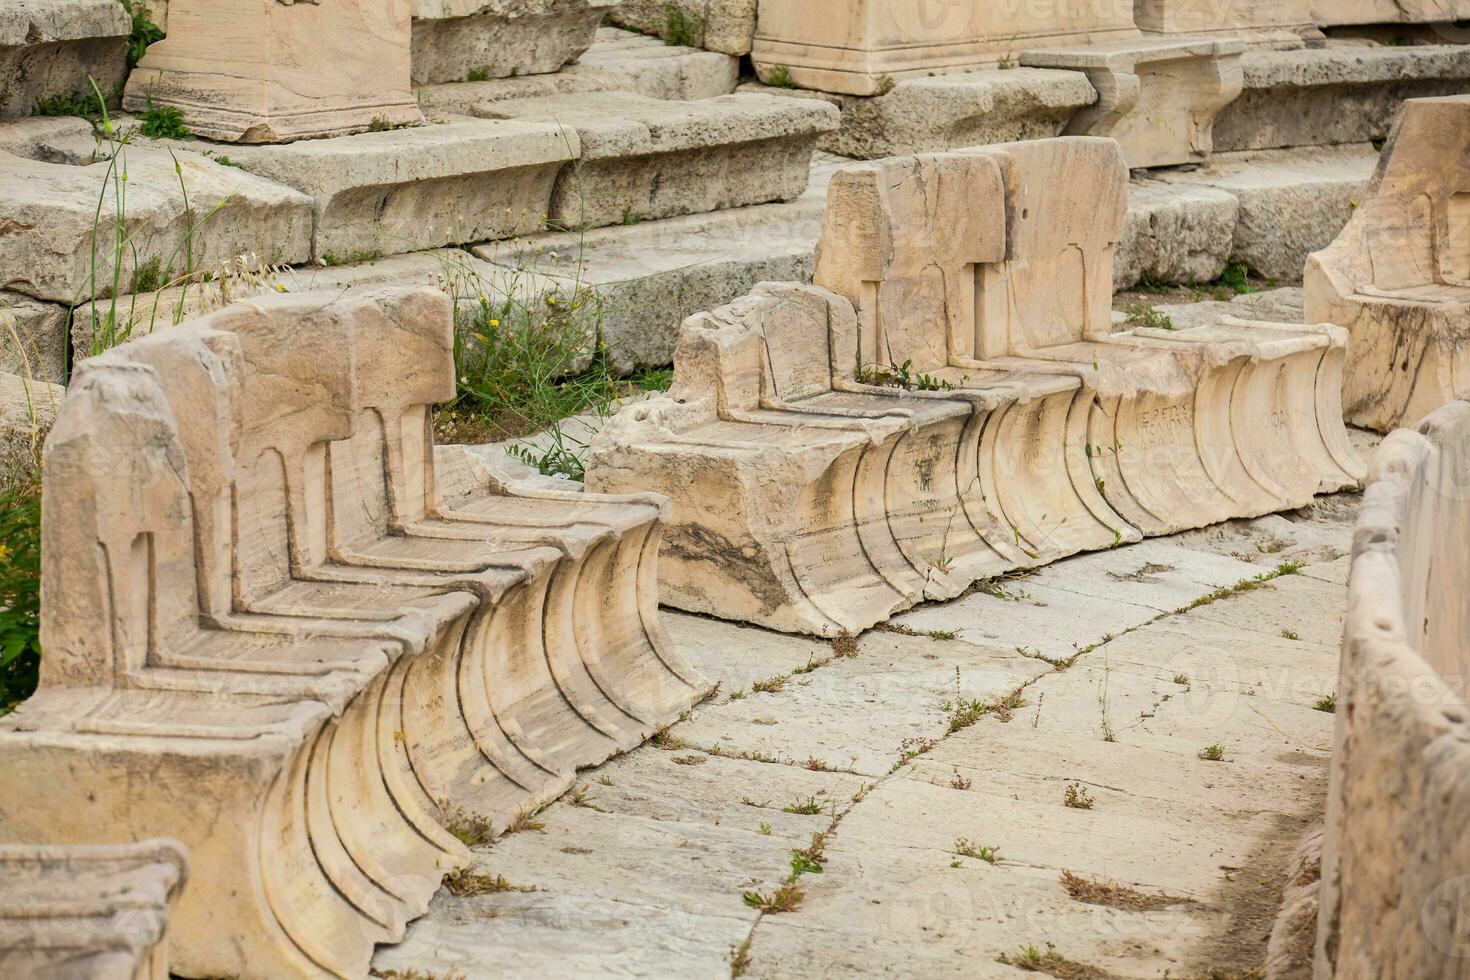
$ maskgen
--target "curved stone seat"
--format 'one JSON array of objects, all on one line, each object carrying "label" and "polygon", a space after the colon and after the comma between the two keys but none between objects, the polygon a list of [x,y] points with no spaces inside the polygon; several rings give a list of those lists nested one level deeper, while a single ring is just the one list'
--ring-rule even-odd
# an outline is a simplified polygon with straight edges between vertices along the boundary
[{"label": "curved stone seat", "polygon": [[1470,483],[1465,480],[1470,453],[1470,403],[1459,401],[1441,408],[1412,429],[1395,431],[1379,447],[1355,532],[1339,686],[1317,941],[1317,975],[1344,977],[1449,977],[1462,975],[1466,949],[1461,912],[1470,896],[1470,851],[1460,822],[1470,805],[1470,710],[1463,681],[1470,668],[1470,558],[1462,544],[1470,528]]},{"label": "curved stone seat", "polygon": [[[569,787],[578,767],[595,764],[673,720],[708,689],[661,637],[652,583],[665,506],[661,500],[501,496],[488,486],[458,515],[438,509],[428,405],[454,394],[450,300],[433,290],[394,289],[334,296],[284,296],[236,306],[122,346],[81,366],[48,445],[45,465],[43,641],[47,651],[40,693],[0,723],[0,750],[15,761],[0,777],[0,836],[64,841],[165,832],[190,845],[197,878],[180,909],[176,959],[183,972],[236,976],[363,975],[374,942],[395,941],[468,851],[449,829],[459,819],[483,820],[493,832]],[[88,779],[65,778],[46,806],[19,806],[20,789],[86,766]]]},{"label": "curved stone seat", "polygon": [[167,934],[170,912],[187,878],[187,853],[177,841],[157,839],[126,845],[94,846],[0,845],[0,869],[5,875],[0,887],[0,974],[37,980],[163,980],[169,976]]},{"label": "curved stone seat", "polygon": [[1470,96],[1406,100],[1373,178],[1346,228],[1332,245],[1310,257],[1305,270],[1306,317],[1345,326],[1350,334],[1343,398],[1348,421],[1383,433],[1411,423],[1450,401],[1470,394],[1470,201],[1465,162],[1470,152]]},{"label": "curved stone seat", "polygon": [[682,608],[789,630],[826,634],[861,630],[923,599],[950,599],[979,579],[1091,549],[1304,505],[1315,495],[1353,485],[1361,472],[1337,410],[1345,334],[1338,328],[1265,325],[1229,320],[1196,329],[1113,331],[1112,262],[1126,207],[1127,170],[1115,140],[1071,138],[886,160],[847,168],[832,178],[813,287],[762,284],[751,297],[685,322],[670,395],[630,407],[595,439],[587,480],[598,491],[654,488],[673,499],[675,518],[664,561],[663,599]]}]

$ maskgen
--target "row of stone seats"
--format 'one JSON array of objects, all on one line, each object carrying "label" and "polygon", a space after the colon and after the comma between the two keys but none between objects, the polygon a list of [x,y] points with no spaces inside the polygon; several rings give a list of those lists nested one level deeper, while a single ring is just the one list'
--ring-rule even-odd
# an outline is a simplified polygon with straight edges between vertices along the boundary
[{"label": "row of stone seats", "polygon": [[1348,226],[1329,248],[1310,257],[1305,274],[1306,316],[1346,326],[1351,335],[1343,404],[1351,423],[1385,433],[1412,423],[1450,401],[1470,395],[1470,173],[1470,95],[1406,101],[1375,173]]},{"label": "row of stone seats", "polygon": [[1470,403],[1459,400],[1438,410],[1413,428],[1396,431],[1379,446],[1355,531],[1340,673],[1316,943],[1316,975],[1348,978],[1464,976],[1467,947],[1463,916],[1470,893],[1470,851],[1461,821],[1470,804],[1470,711],[1464,686],[1470,663],[1470,552],[1463,546],[1470,529]]},{"label": "row of stone seats", "polygon": [[698,700],[708,686],[663,638],[656,613],[655,565],[666,504],[652,494],[619,498],[481,485],[450,499],[440,493],[429,406],[454,397],[452,305],[442,292],[398,288],[341,295],[271,296],[130,342],[79,367],[44,451],[42,689],[0,724],[0,833],[7,839],[66,843],[167,833],[190,847],[196,876],[180,907],[176,967],[191,976],[362,976],[375,942],[398,940],[448,872],[469,863],[452,821],[486,820],[494,832],[570,787],[576,771],[635,745]]},{"label": "row of stone seats", "polygon": [[1186,331],[1141,328],[1114,333],[1111,309],[1112,258],[1125,212],[1127,169],[1113,140],[1069,138],[874,162],[846,169],[832,179],[813,287],[763,284],[751,297],[686,323],[670,396],[625,410],[594,443],[588,484],[597,490],[657,489],[676,503],[662,576],[663,601],[678,607],[800,632],[855,632],[925,599],[950,599],[978,580],[1082,551],[1305,505],[1315,494],[1354,485],[1362,473],[1340,420],[1343,330],[1227,321]]},{"label": "row of stone seats", "polygon": [[31,980],[167,980],[169,973],[167,929],[171,910],[186,882],[187,856],[178,841],[155,839],[133,844],[92,846],[0,845],[0,975]]}]

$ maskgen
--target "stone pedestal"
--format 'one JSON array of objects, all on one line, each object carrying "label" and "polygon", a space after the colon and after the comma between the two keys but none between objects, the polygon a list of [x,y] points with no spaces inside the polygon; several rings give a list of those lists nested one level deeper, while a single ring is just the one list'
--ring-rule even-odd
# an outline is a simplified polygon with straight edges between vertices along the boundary
[{"label": "stone pedestal", "polygon": [[178,107],[194,135],[227,142],[270,143],[359,132],[420,122],[421,116],[410,85],[410,0],[323,0],[291,3],[280,0],[172,0],[168,15],[168,38],[152,46],[130,78],[123,103],[128,110],[138,111],[152,105]]},{"label": "stone pedestal", "polygon": [[1055,44],[1092,44],[1138,38],[1131,0],[1103,0],[1087,4],[1018,4],[989,0],[963,4],[917,3],[912,0],[835,0],[819,4],[801,0],[761,0],[752,57],[762,81],[852,95],[881,95],[899,79],[980,68],[1012,65],[1019,51]]}]

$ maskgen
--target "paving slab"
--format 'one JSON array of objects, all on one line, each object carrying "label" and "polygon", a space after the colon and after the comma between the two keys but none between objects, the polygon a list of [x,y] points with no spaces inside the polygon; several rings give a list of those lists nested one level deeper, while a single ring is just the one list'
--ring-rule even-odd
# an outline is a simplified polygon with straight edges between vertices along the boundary
[{"label": "paving slab", "polygon": [[[585,774],[576,791],[537,816],[546,825],[476,850],[479,870],[540,891],[457,898],[442,894],[399,947],[379,949],[375,967],[485,975],[729,975],[734,956],[747,977],[1013,977],[1017,970],[997,960],[1029,945],[1119,977],[1235,975],[1260,966],[1294,846],[1322,808],[1333,717],[1312,706],[1336,676],[1335,612],[1345,597],[1330,550],[1347,546],[1353,497],[1343,495],[1291,516],[1244,522],[1059,562],[1028,577],[995,584],[1010,600],[983,592],[906,614],[899,627],[928,629],[926,615],[963,632],[943,639],[874,630],[857,639],[856,652],[788,678],[775,692],[752,693],[752,680],[790,672],[833,654],[833,645],[681,614],[666,616],[672,638],[721,689],[653,744]],[[825,829],[821,871],[797,879],[804,896],[793,912],[758,914],[740,899],[747,889],[771,893],[789,869],[790,853]],[[1289,548],[1323,563],[1182,613],[1164,613],[1270,569]],[[1062,871],[1136,890],[1113,904],[1082,902],[1062,887]],[[950,725],[957,695],[992,700],[1013,694],[1008,707]],[[1074,645],[1101,644],[1061,671],[1014,648],[1031,645],[1071,653]],[[790,764],[820,751],[831,764],[856,755],[856,773],[824,772]],[[1000,850],[997,863],[956,853],[959,839]],[[1092,809],[1066,805],[1072,784],[1086,791]],[[1218,742],[1227,752],[1221,763],[1199,758],[1200,749]],[[700,751],[717,741],[737,758]],[[896,746],[912,756],[895,770]]]}]

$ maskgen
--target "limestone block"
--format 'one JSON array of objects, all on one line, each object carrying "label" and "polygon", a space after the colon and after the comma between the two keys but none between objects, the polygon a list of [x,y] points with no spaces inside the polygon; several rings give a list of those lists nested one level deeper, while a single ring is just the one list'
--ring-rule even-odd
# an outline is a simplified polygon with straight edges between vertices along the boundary
[{"label": "limestone block", "polygon": [[77,163],[80,159],[76,154],[85,147],[82,157],[90,161],[91,155],[97,150],[96,139],[91,125],[87,120],[75,117],[45,117],[37,116],[0,123],[0,151],[14,155],[52,163]]},{"label": "limestone block", "polygon": [[329,264],[523,234],[539,229],[549,208],[554,181],[565,163],[579,154],[578,136],[549,123],[451,118],[440,124],[274,146],[215,147],[240,169],[309,194],[315,211],[311,257]]},{"label": "limestone block", "polygon": [[762,281],[810,281],[826,190],[832,171],[846,162],[830,158],[813,166],[811,186],[798,200],[573,233],[550,232],[511,242],[476,247],[473,254],[492,264],[499,272],[482,280],[502,289],[517,280],[549,295],[569,300],[576,292],[595,294],[607,356],[619,372],[642,366],[659,367],[672,363],[682,323],[689,316],[733,302]]},{"label": "limestone block", "polygon": [[840,112],[840,126],[818,141],[823,150],[848,157],[867,159],[1061,135],[1077,112],[1096,103],[1099,96],[1085,75],[1074,71],[1021,68],[1006,71],[990,70],[905,79],[873,98],[746,84],[740,90],[800,98],[822,99],[836,105]]},{"label": "limestone block", "polygon": [[688,103],[664,101],[630,93],[610,92],[494,103],[480,108],[479,115],[556,124],[581,143],[577,165],[565,168],[556,183],[549,212],[549,223],[565,228],[589,228],[794,199],[806,188],[812,151],[819,137],[837,126],[836,112],[826,105],[742,93]]},{"label": "limestone block", "polygon": [[750,53],[755,32],[758,0],[623,0],[607,14],[613,24],[663,39],[668,44],[691,44],[709,51],[739,57]]},{"label": "limestone block", "polygon": [[1172,283],[1203,283],[1218,279],[1231,258],[1240,203],[1233,195],[1215,188],[1167,184],[1151,179],[1134,179],[1129,188],[1128,207],[1114,260],[1114,289],[1128,289],[1145,280]]},{"label": "limestone block", "polygon": [[291,4],[277,0],[170,0],[166,38],[150,47],[127,81],[123,107],[138,112],[151,104],[181,108],[188,128],[199,137],[233,143],[271,143],[344,134],[415,123],[421,118],[410,88],[410,0],[323,0]]},{"label": "limestone block", "polygon": [[131,19],[115,0],[63,0],[57,3],[34,0],[8,0],[0,9],[0,118],[25,116],[35,111],[41,100],[78,95],[93,99],[89,78],[93,79],[104,94],[112,93],[124,80]]},{"label": "limestone block", "polygon": [[[616,499],[511,486],[484,474],[446,475],[457,496],[441,500],[428,405],[454,394],[450,300],[436,290],[371,290],[264,297],[125,344],[80,366],[45,453],[41,691],[0,723],[0,839],[75,843],[101,828],[121,839],[162,831],[187,843],[199,874],[179,907],[173,952],[181,975],[362,976],[374,943],[401,940],[406,922],[424,911],[443,874],[467,863],[468,852],[444,825],[473,817],[494,832],[570,787],[577,769],[637,743],[706,694],[707,686],[665,642],[656,616],[655,562],[666,506],[648,495]],[[22,786],[56,785],[40,807]]]},{"label": "limestone block", "polygon": [[180,843],[170,840],[150,840],[135,844],[64,847],[39,845],[0,845],[0,868],[6,873],[0,906],[0,968],[7,976],[46,978],[50,980],[134,980],[169,976],[166,931],[170,912],[186,880],[187,855]]},{"label": "limestone block", "polygon": [[587,481],[598,489],[653,486],[673,500],[675,519],[665,554],[664,601],[683,609],[821,635],[860,630],[920,601],[954,597],[977,579],[1129,540],[1302,505],[1316,493],[1353,484],[1359,471],[1336,408],[1345,335],[1339,330],[1223,321],[1192,331],[1111,333],[1112,260],[1126,205],[1127,171],[1115,140],[1074,138],[897,159],[847,168],[832,177],[812,287],[766,284],[746,299],[685,322],[670,394],[626,408],[594,441]]},{"label": "limestone block", "polygon": [[1464,476],[1470,445],[1470,405],[1456,401],[1409,429],[1393,433],[1379,448],[1356,526],[1341,663],[1316,942],[1316,976],[1454,976],[1463,966],[1464,936],[1456,927],[1456,911],[1465,903],[1470,857],[1457,819],[1467,805],[1470,732],[1463,683],[1467,668],[1466,629],[1470,622],[1465,549],[1445,544],[1463,540],[1470,511]]},{"label": "limestone block", "polygon": [[1224,35],[1234,38],[1242,38],[1257,46],[1284,48],[1301,48],[1306,40],[1321,40],[1321,22],[1313,20],[1313,0],[1135,0],[1135,19],[1138,27],[1146,32],[1170,35]]},{"label": "limestone block", "polygon": [[733,56],[660,42],[656,39],[613,28],[602,28],[597,31],[596,41],[580,60],[582,64],[594,69],[631,78],[634,91],[654,98],[684,100],[702,99],[734,93],[739,79],[739,59]]},{"label": "limestone block", "polygon": [[1388,432],[1470,392],[1470,199],[1465,189],[1465,155],[1470,152],[1470,96],[1409,101],[1404,110],[1369,186],[1350,222],[1335,242],[1309,259],[1306,272],[1306,316],[1344,325],[1352,336],[1344,393],[1347,416],[1355,425]]},{"label": "limestone block", "polygon": [[56,383],[65,382],[67,363],[67,329],[68,311],[65,306],[33,300],[20,294],[0,291],[0,372]]},{"label": "limestone block", "polygon": [[1097,44],[1138,38],[1131,1],[1113,0],[1086,5],[1010,4],[995,0],[926,6],[907,0],[837,0],[819,5],[792,0],[761,0],[752,57],[762,82],[778,81],[827,92],[867,96],[882,94],[902,79],[1013,63],[1014,56],[1031,48],[1070,44]]},{"label": "limestone block", "polygon": [[[245,253],[270,262],[302,262],[311,255],[311,199],[286,187],[192,153],[171,154],[156,147],[127,146],[115,167],[107,160],[77,166],[42,162],[0,152],[0,224],[8,233],[0,236],[0,287],[53,302],[72,303],[89,297],[110,295],[115,274],[124,292],[143,268],[156,264],[155,273],[178,275],[187,268],[214,269]],[[122,220],[127,245],[118,251],[115,220],[120,172],[124,163],[128,174]],[[121,251],[120,268],[113,268],[116,252]]]},{"label": "limestone block", "polygon": [[57,410],[65,394],[65,389],[60,385],[0,372],[0,488],[17,479],[29,479],[37,472],[43,443],[54,422]]},{"label": "limestone block", "polygon": [[1024,52],[1020,63],[1034,67],[1073,70],[1083,72],[1100,95],[1096,104],[1074,116],[1066,131],[1070,134],[1112,137],[1120,141],[1130,168],[1176,165],[1205,159],[1213,153],[1213,128],[1216,115],[1241,93],[1243,82],[1240,60],[1245,44],[1238,40],[1180,39],[1174,40],[1144,39],[1070,48],[1048,47]]},{"label": "limestone block", "polygon": [[415,84],[461,81],[469,77],[495,78],[552,73],[581,56],[592,43],[600,22],[619,0],[412,0],[412,77]]},{"label": "limestone block", "polygon": [[1175,187],[1209,187],[1235,196],[1239,206],[1230,261],[1243,263],[1260,276],[1287,282],[1297,281],[1308,256],[1331,242],[1348,222],[1372,174],[1376,156],[1369,146],[1349,146],[1244,153],[1220,154],[1194,172],[1156,172],[1153,177]]},{"label": "limestone block", "polygon": [[1411,24],[1439,24],[1447,27],[1470,18],[1470,4],[1462,0],[1311,0],[1312,20],[1322,28],[1354,25]]},{"label": "limestone block", "polygon": [[422,107],[432,120],[448,115],[482,116],[484,107],[507,101],[562,95],[574,95],[593,92],[636,91],[636,80],[627,73],[605,71],[578,63],[552,74],[420,86],[415,91]]},{"label": "limestone block", "polygon": [[1470,46],[1448,44],[1439,46],[1378,47],[1355,45],[1296,51],[1250,51],[1243,60],[1244,93],[1219,115],[1215,128],[1216,150],[1228,151],[1365,142],[1386,137],[1404,99],[1458,94],[1470,87]]}]

